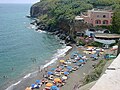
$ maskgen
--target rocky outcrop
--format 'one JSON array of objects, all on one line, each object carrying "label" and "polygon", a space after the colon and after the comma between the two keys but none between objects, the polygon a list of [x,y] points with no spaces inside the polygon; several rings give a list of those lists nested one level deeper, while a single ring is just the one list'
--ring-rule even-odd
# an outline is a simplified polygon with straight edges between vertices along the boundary
[{"label": "rocky outcrop", "polygon": [[37,4],[32,5],[30,9],[30,16],[33,18],[35,18],[41,15],[43,15],[47,13],[48,11],[49,10],[42,8],[44,7],[37,5],[40,3],[35,3]]}]

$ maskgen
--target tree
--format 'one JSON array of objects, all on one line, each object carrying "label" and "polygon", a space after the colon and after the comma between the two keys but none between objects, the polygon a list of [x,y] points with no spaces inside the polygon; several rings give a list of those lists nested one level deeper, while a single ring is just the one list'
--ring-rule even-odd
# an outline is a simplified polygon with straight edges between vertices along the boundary
[{"label": "tree", "polygon": [[113,18],[112,24],[112,28],[114,33],[116,33],[120,34],[120,9],[117,9],[114,13],[113,17],[112,20]]}]

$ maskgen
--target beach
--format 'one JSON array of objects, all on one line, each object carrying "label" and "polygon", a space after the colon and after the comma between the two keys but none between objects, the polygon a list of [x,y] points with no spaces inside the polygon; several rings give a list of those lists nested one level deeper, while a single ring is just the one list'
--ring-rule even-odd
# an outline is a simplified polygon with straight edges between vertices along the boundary
[{"label": "beach", "polygon": [[[64,59],[65,61],[69,59],[72,52],[76,51],[80,51],[78,53],[82,55],[85,55],[88,59],[86,63],[83,67],[79,67],[79,69],[69,74],[69,77],[67,81],[66,79],[66,84],[64,86],[60,87],[60,90],[75,90],[79,88],[83,83],[85,76],[90,74],[94,69],[92,66],[93,64],[97,64],[99,61],[100,60],[104,59],[103,58],[103,55],[100,56],[98,60],[95,61],[93,61],[92,57],[91,59],[89,54],[87,54],[83,53],[83,52],[85,49],[85,47],[78,47],[74,45],[72,45],[72,48],[69,48],[68,51],[64,52],[66,53],[64,57]],[[57,68],[57,65],[59,65],[59,60],[56,61],[44,68],[40,71],[36,72],[31,75],[28,75],[24,77],[24,80],[20,81],[16,84],[13,85],[15,86],[9,89],[6,90],[25,90],[26,87],[30,87],[32,83],[33,84],[34,84],[36,80],[41,80],[43,79],[43,75],[47,74],[45,73],[49,71],[50,71],[51,68]],[[45,85],[44,85],[38,89],[34,89],[37,90],[43,90],[45,87]],[[106,50],[105,53],[108,53],[108,50]],[[71,65],[73,65],[72,63]]]}]

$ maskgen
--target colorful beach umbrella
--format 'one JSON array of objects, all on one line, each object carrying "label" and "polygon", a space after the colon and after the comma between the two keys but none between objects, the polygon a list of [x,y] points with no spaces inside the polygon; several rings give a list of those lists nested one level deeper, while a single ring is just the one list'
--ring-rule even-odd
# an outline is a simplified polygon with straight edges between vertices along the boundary
[{"label": "colorful beach umbrella", "polygon": [[60,78],[56,78],[55,77],[54,82],[60,82],[61,81]]},{"label": "colorful beach umbrella", "polygon": [[36,80],[36,83],[39,84],[40,84],[41,81],[40,80]]},{"label": "colorful beach umbrella", "polygon": [[56,86],[51,86],[50,90],[57,90],[59,88]]},{"label": "colorful beach umbrella", "polygon": [[64,72],[64,75],[69,75],[69,72]]},{"label": "colorful beach umbrella", "polygon": [[85,62],[81,59],[81,60],[78,61],[81,63]]},{"label": "colorful beach umbrella", "polygon": [[72,66],[67,66],[67,69],[71,70],[72,68]]},{"label": "colorful beach umbrella", "polygon": [[66,80],[68,77],[67,76],[63,76],[62,79]]},{"label": "colorful beach umbrella", "polygon": [[47,83],[46,86],[49,87],[53,86],[53,84],[51,83]]},{"label": "colorful beach umbrella", "polygon": [[47,72],[48,75],[52,75],[54,73],[50,71]]},{"label": "colorful beach umbrella", "polygon": [[35,84],[31,84],[31,88],[35,88]]},{"label": "colorful beach umbrella", "polygon": [[60,60],[60,63],[64,63],[66,61],[64,60]]}]

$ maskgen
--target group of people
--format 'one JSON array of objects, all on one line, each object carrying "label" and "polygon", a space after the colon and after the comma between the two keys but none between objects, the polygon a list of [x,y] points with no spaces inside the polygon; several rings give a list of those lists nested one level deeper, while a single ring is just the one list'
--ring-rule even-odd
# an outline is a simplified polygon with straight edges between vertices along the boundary
[{"label": "group of people", "polygon": [[[60,88],[66,84],[68,79],[70,78],[70,75],[68,75],[75,71],[79,69],[79,68],[84,66],[84,65],[87,61],[87,60],[86,56],[83,56],[78,53],[73,53],[69,59],[67,60],[60,60],[59,63],[56,67],[57,68],[48,68],[47,66],[47,69],[43,75],[43,79],[41,79],[39,83],[35,83],[34,85],[31,85],[31,89],[42,88],[42,90],[59,90],[59,88]],[[56,86],[57,87],[56,89],[52,89],[52,86]]]}]

